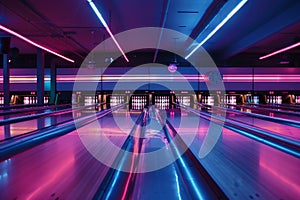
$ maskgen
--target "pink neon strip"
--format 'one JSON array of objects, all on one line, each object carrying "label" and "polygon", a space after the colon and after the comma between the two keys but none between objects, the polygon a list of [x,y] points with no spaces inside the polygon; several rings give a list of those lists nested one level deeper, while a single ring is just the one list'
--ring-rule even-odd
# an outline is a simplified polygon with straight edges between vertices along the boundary
[{"label": "pink neon strip", "polygon": [[117,41],[112,33],[108,27],[106,27],[106,29],[109,34],[120,51],[127,62],[129,62],[129,60],[124,52]]},{"label": "pink neon strip", "polygon": [[2,30],[11,34],[21,39],[30,44],[32,44],[32,45],[41,49],[55,55],[68,61],[74,63],[74,60],[68,58],[49,49],[43,46],[38,44],[27,38],[17,33],[16,32],[9,29],[1,25],[0,24],[0,29],[2,29]]},{"label": "pink neon strip", "polygon": [[[110,76],[106,75],[102,77],[103,82],[124,81],[149,81],[178,81],[185,80],[189,81],[198,80],[198,78],[193,76],[187,76],[183,77],[179,76],[178,77],[160,76],[138,77],[140,75],[132,75],[127,77],[114,75]],[[294,83],[296,82],[300,82],[300,75],[289,75],[271,74],[266,75],[254,75],[254,82],[290,82]],[[99,76],[95,75],[88,75],[90,76],[84,75],[79,76],[73,75],[58,75],[57,80],[59,83],[64,82],[72,82],[76,81],[83,82],[99,82]],[[243,75],[223,75],[223,82],[252,82],[253,78],[252,75]],[[36,75],[31,75],[23,76],[15,75],[10,77],[11,83],[36,83]],[[3,83],[3,78],[0,74],[0,83]],[[50,81],[50,77],[45,77],[45,81]],[[205,80],[201,77],[199,77],[199,81],[203,82]]]},{"label": "pink neon strip", "polygon": [[261,60],[272,56],[283,52],[286,51],[288,51],[289,50],[297,47],[300,46],[300,42],[297,43],[292,45],[276,51],[272,53],[266,55],[259,58]]}]

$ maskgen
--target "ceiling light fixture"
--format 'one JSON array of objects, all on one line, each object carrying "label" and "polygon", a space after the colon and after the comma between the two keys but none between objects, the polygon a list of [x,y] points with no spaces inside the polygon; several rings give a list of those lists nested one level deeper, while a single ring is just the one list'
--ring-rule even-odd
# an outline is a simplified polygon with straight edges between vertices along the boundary
[{"label": "ceiling light fixture", "polygon": [[119,50],[122,54],[126,61],[129,62],[129,61],[124,52],[115,38],[108,26],[103,17],[92,0],[87,0],[89,4],[98,18],[101,22],[105,28],[106,30],[109,34],[118,48]]},{"label": "ceiling light fixture", "polygon": [[216,26],[201,42],[184,58],[187,59],[198,49],[208,40],[225,24],[236,12],[238,12],[239,9],[243,7],[243,5],[249,0],[243,0],[226,16],[221,22],[221,23]]},{"label": "ceiling light fixture", "polygon": [[12,35],[13,35],[26,42],[32,45],[45,51],[57,56],[70,62],[74,63],[75,61],[62,55],[55,52],[41,45],[40,45],[25,37],[16,32],[1,25],[0,24],[0,29],[11,34]]},{"label": "ceiling light fixture", "polygon": [[284,52],[297,47],[300,46],[300,42],[297,43],[292,45],[291,45],[282,49],[278,50],[274,52],[258,58],[261,60],[267,58],[280,53]]},{"label": "ceiling light fixture", "polygon": [[175,64],[169,64],[168,68],[169,72],[174,73],[177,71],[177,65]]}]

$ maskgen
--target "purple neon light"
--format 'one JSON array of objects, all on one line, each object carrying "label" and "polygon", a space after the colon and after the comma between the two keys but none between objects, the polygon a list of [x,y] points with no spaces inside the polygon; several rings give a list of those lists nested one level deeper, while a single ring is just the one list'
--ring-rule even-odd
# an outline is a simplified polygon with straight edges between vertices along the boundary
[{"label": "purple neon light", "polygon": [[259,58],[261,60],[272,56],[278,54],[289,50],[297,47],[300,46],[300,42],[297,43],[292,45],[276,51],[272,53],[266,55]]},{"label": "purple neon light", "polygon": [[0,29],[11,34],[32,45],[45,51],[55,55],[68,61],[74,63],[74,60],[71,59],[66,57],[51,50],[41,45],[40,45],[25,37],[16,32],[1,25],[0,24]]},{"label": "purple neon light", "polygon": [[280,61],[279,64],[285,65],[286,64],[290,64],[290,62],[288,61]]}]

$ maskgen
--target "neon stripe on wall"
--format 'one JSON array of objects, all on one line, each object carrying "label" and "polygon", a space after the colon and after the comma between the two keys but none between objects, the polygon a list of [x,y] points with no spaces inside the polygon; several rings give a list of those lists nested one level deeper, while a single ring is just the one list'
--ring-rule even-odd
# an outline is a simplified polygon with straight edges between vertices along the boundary
[{"label": "neon stripe on wall", "polygon": [[[118,75],[106,75],[102,77],[103,82],[133,81],[139,81],[143,82],[148,81],[162,81],[160,82],[167,81],[186,81],[195,82],[199,81],[204,82],[206,76],[202,75],[197,76],[197,75],[176,76],[154,75],[150,76],[144,75],[130,75],[126,76]],[[292,83],[300,82],[300,75],[290,75],[270,74],[265,75],[254,75],[254,82],[294,82]],[[99,82],[101,78],[97,75],[81,75],[76,77],[76,75],[57,75],[57,83],[72,82],[78,81],[81,82]],[[223,83],[240,82],[252,82],[253,78],[252,75],[236,75],[238,74],[232,75],[228,74],[223,76]],[[37,81],[36,75],[26,75],[28,76],[21,75],[10,76],[10,83],[36,83]],[[45,77],[45,81],[50,81],[50,76]],[[0,76],[0,83],[3,83],[3,76]]]}]

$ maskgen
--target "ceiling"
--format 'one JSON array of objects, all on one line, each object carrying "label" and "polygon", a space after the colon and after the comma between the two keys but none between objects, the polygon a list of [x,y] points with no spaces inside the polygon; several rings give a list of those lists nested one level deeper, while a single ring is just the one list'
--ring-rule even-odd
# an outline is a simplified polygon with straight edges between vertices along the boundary
[{"label": "ceiling", "polygon": [[[277,66],[280,59],[283,55],[278,55],[262,61],[258,60],[258,57],[292,44],[300,39],[300,0],[249,0],[214,36],[202,46],[213,56],[219,65],[264,66]],[[86,0],[0,0],[0,24],[5,26],[21,34],[38,43],[77,61],[72,66],[79,66],[83,60],[91,50],[109,36],[105,29],[93,13]],[[199,42],[204,38],[209,28],[217,25],[239,0],[150,0],[93,0],[97,6],[114,34],[120,33],[127,30],[143,27],[162,27],[178,31],[191,37]],[[12,37],[10,47],[18,47],[20,55],[36,54],[36,48],[25,43],[18,38]],[[299,66],[299,47],[283,54],[293,62],[289,65]],[[155,49],[152,53],[146,52],[156,63],[161,56],[155,57]],[[0,37],[11,36],[7,33],[0,31]],[[180,40],[176,42],[187,42]],[[159,51],[158,55],[164,53]]]}]

